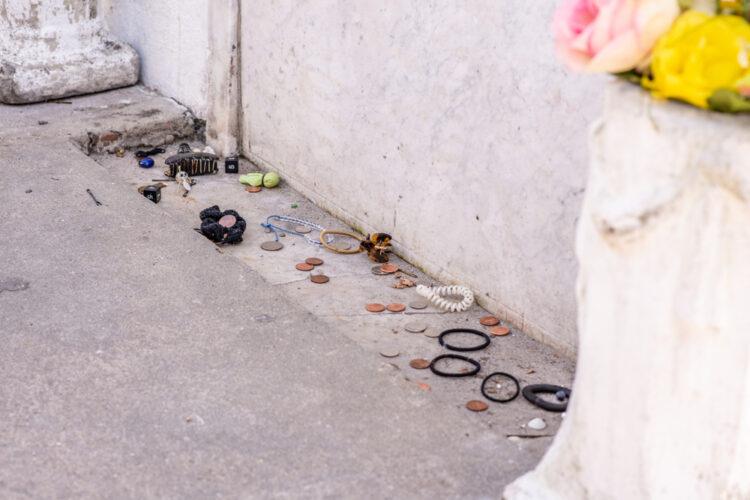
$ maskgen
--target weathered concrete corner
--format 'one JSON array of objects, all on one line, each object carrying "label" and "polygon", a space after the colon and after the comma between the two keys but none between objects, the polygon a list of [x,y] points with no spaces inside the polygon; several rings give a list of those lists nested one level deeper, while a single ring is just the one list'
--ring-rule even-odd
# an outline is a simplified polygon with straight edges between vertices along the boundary
[{"label": "weathered concrete corner", "polygon": [[111,37],[97,18],[95,2],[84,0],[68,1],[54,0],[40,5],[25,5],[21,2],[11,3],[0,10],[0,102],[10,104],[25,104],[97,92],[132,85],[138,82],[140,69],[139,56],[132,47]]}]

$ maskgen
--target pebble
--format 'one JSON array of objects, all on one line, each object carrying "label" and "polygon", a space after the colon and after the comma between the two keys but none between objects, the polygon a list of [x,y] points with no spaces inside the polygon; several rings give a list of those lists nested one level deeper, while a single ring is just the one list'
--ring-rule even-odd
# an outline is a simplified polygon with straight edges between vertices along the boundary
[{"label": "pebble", "polygon": [[541,430],[545,429],[547,425],[546,424],[542,419],[537,417],[528,422],[527,427],[531,429],[537,430]]},{"label": "pebble", "polygon": [[566,395],[565,391],[560,390],[562,391],[557,391],[555,394],[558,401],[563,401],[566,399]]},{"label": "pebble", "polygon": [[214,154],[214,155],[216,154],[214,149],[210,146],[206,146],[203,150],[203,153]]}]

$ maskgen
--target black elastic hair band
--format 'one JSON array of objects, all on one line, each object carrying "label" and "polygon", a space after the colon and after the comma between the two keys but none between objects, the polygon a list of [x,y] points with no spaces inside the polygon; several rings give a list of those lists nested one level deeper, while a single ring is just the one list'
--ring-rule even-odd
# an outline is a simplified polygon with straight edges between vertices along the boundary
[{"label": "black elastic hair band", "polygon": [[534,384],[525,386],[522,391],[523,397],[533,404],[548,411],[559,412],[564,412],[567,408],[567,400],[563,403],[553,403],[536,396],[537,393],[549,393],[554,394],[560,391],[564,392],[569,400],[571,391],[567,388],[555,385],[547,384]]},{"label": "black elastic hair band", "polygon": [[[519,395],[520,391],[520,385],[518,380],[513,376],[507,373],[503,372],[494,372],[487,376],[483,381],[481,387],[481,392],[484,397],[489,400],[500,403],[505,403],[509,402],[513,400]],[[485,390],[485,386],[489,379],[494,376],[502,376],[508,378],[514,382],[516,389],[514,393],[511,397],[504,399],[500,399],[489,396]]]},{"label": "black elastic hair band", "polygon": [[[480,365],[478,361],[472,359],[461,355],[453,354],[444,354],[433,359],[430,364],[430,370],[436,375],[444,377],[461,377],[472,376],[478,373],[480,369]],[[467,362],[474,366],[473,370],[465,372],[455,372],[457,373],[442,372],[436,368],[436,363],[444,359],[455,359]]]},{"label": "black elastic hair band", "polygon": [[[461,351],[463,352],[480,350],[485,348],[490,344],[490,340],[489,336],[482,332],[477,330],[465,328],[455,328],[443,331],[439,336],[439,343],[447,349],[455,351]],[[454,346],[446,343],[444,340],[444,336],[449,335],[455,333],[469,333],[474,335],[481,336],[485,342],[477,346],[465,347]]]}]

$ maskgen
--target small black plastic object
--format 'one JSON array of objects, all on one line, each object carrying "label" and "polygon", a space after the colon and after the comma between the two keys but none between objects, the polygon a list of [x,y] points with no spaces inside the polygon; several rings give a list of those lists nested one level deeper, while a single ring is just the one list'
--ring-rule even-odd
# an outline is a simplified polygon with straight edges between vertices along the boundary
[{"label": "small black plastic object", "polygon": [[[443,331],[439,336],[439,344],[449,350],[465,352],[481,350],[485,348],[490,344],[490,340],[489,336],[482,332],[477,330],[465,328],[456,328]],[[482,337],[485,341],[481,344],[476,346],[464,347],[455,346],[448,344],[444,341],[444,336],[446,336],[455,333],[468,333]]]},{"label": "small black plastic object", "polygon": [[[475,360],[461,355],[453,354],[446,354],[435,357],[431,362],[429,366],[430,370],[436,375],[444,377],[463,377],[472,376],[478,373],[481,367],[479,363]],[[475,369],[465,372],[450,373],[441,371],[436,368],[436,363],[444,359],[455,359],[467,362],[473,365]]]},{"label": "small black plastic object", "polygon": [[190,153],[193,151],[188,143],[181,143],[178,147],[178,153],[182,154],[185,153]]},{"label": "small black plastic object", "polygon": [[239,171],[239,163],[237,157],[229,157],[225,159],[225,173],[233,174],[237,174]]},{"label": "small black plastic object", "polygon": [[[509,402],[513,400],[519,395],[520,391],[520,385],[518,380],[513,376],[507,373],[503,372],[494,372],[487,376],[483,381],[481,387],[481,391],[483,396],[488,400],[500,403],[505,403]],[[485,389],[485,386],[489,379],[494,376],[502,376],[510,379],[514,383],[516,388],[514,393],[511,397],[503,399],[494,398],[488,395]]]},{"label": "small black plastic object", "polygon": [[135,156],[138,158],[148,157],[157,154],[164,153],[166,149],[159,147],[148,150],[139,150],[135,152]]},{"label": "small black plastic object", "polygon": [[155,203],[159,203],[161,196],[161,187],[152,185],[144,188],[143,191],[143,195],[150,200]]},{"label": "small black plastic object", "polygon": [[550,384],[532,384],[524,387],[522,391],[523,397],[533,404],[545,410],[556,412],[562,412],[566,410],[568,402],[558,403],[549,402],[537,396],[538,393],[545,393],[556,394],[559,392],[563,392],[568,400],[570,397],[571,391],[567,388]]}]

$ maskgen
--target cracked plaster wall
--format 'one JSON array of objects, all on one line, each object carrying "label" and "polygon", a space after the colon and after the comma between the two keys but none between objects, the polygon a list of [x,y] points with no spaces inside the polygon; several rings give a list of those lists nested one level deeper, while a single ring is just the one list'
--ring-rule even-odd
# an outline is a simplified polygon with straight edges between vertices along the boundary
[{"label": "cracked plaster wall", "polygon": [[242,61],[243,149],[250,158],[276,171],[301,192],[364,231],[385,231],[393,235],[400,253],[443,281],[471,285],[481,303],[538,338],[572,354],[577,346],[576,325],[574,231],[586,180],[586,126],[599,113],[601,80],[589,75],[570,76],[555,58],[549,27],[555,1],[377,2],[332,0],[304,4],[293,0],[257,2],[242,1]]}]

